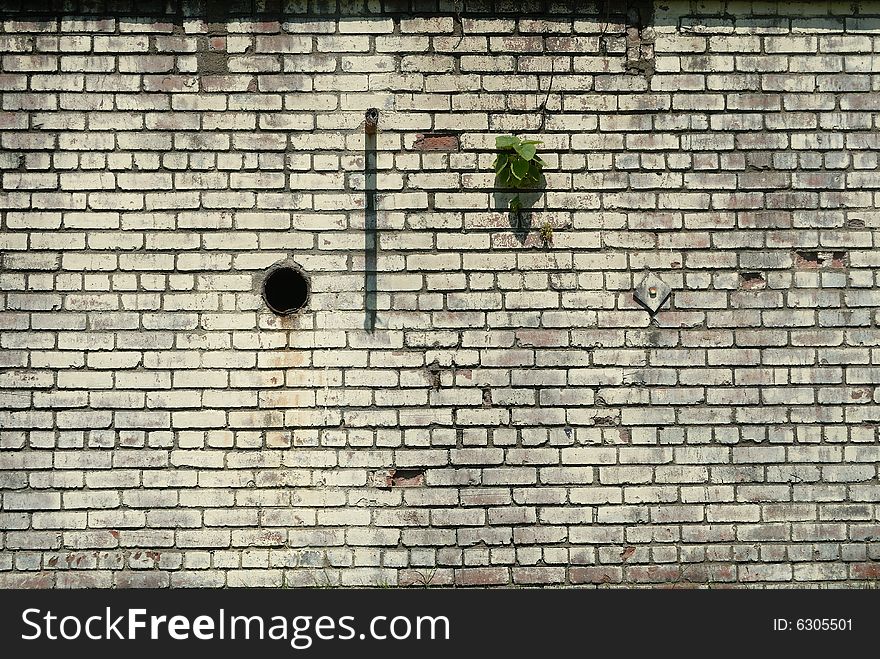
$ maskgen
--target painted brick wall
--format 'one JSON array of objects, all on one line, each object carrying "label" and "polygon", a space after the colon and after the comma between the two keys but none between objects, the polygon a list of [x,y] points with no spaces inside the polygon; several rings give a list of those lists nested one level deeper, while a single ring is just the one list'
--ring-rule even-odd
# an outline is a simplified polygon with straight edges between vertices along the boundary
[{"label": "painted brick wall", "polygon": [[[880,3],[663,2],[658,4],[512,3],[362,3],[258,2],[268,13],[221,16],[216,4],[97,2],[29,15],[35,3],[4,0],[2,5],[0,148],[0,586],[627,585],[875,584],[880,572],[879,395],[878,254]],[[538,136],[547,165],[544,189],[527,196],[521,218],[505,212],[509,194],[493,190],[494,136],[508,133]],[[260,295],[266,271],[279,262],[295,263],[309,278],[311,294],[302,312],[276,317]],[[673,288],[671,299],[653,316],[633,299],[633,288],[649,270]],[[381,112],[375,141],[364,138],[364,112],[373,106]],[[551,245],[539,238],[545,224],[555,229]]]}]

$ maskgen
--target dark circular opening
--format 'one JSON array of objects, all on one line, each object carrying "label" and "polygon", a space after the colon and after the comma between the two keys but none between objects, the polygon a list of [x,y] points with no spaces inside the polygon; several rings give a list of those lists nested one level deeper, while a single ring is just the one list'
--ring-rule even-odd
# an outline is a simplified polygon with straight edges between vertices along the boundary
[{"label": "dark circular opening", "polygon": [[276,314],[283,315],[292,313],[300,309],[306,304],[309,294],[309,284],[307,278],[297,269],[290,267],[280,267],[271,271],[267,276],[263,285],[263,296],[270,309]]}]

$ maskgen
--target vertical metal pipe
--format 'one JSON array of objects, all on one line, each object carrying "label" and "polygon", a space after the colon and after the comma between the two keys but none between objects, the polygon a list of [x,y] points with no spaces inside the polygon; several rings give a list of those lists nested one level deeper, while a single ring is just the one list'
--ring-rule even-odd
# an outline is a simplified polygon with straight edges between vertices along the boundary
[{"label": "vertical metal pipe", "polygon": [[364,174],[365,217],[364,268],[364,287],[365,329],[369,332],[373,332],[376,324],[377,306],[377,260],[378,246],[376,200],[377,174],[376,132],[378,126],[379,114],[377,109],[371,108],[365,113]]}]

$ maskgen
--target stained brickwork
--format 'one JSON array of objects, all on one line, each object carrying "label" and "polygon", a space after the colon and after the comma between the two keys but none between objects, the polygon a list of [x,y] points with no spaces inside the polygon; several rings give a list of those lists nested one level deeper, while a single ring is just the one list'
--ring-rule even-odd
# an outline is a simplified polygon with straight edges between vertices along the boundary
[{"label": "stained brickwork", "polygon": [[[242,13],[218,14],[218,4],[91,2],[33,14],[35,3],[0,0],[0,251],[0,586],[10,586],[669,585],[875,584],[880,574],[878,253],[880,3],[646,2],[617,3],[437,2],[260,2]],[[537,136],[546,165],[543,189],[524,195],[520,216],[506,211],[511,194],[493,189],[494,137],[506,133]],[[260,294],[264,276],[277,263],[293,264],[309,277],[308,305],[290,316],[273,315]],[[653,316],[632,295],[647,271],[674,289]],[[364,112],[379,109],[378,134],[365,138]]]}]

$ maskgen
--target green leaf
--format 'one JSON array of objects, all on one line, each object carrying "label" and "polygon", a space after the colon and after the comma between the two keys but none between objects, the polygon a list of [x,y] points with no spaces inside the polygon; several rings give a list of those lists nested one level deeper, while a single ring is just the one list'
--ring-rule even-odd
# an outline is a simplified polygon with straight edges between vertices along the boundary
[{"label": "green leaf", "polygon": [[495,160],[493,164],[496,173],[499,173],[507,167],[509,163],[509,153],[499,153]]},{"label": "green leaf", "polygon": [[496,139],[496,148],[501,149],[506,149],[515,148],[515,146],[519,144],[519,139],[514,136],[497,136]]},{"label": "green leaf", "polygon": [[532,144],[528,144],[525,143],[514,146],[514,148],[517,153],[523,160],[528,161],[535,157],[536,153],[536,147]]},{"label": "green leaf", "polygon": [[526,177],[529,171],[529,164],[528,160],[516,159],[511,162],[511,172],[516,179],[521,180]]},{"label": "green leaf", "polygon": [[543,142],[542,141],[534,140],[522,140],[521,143],[524,144],[535,144],[535,145],[539,144],[543,144]]},{"label": "green leaf", "polygon": [[512,187],[511,181],[512,177],[509,168],[504,168],[506,169],[496,172],[496,182],[497,186],[503,188]]},{"label": "green leaf", "polygon": [[531,161],[529,167],[529,179],[536,185],[540,182],[541,174],[542,170],[540,165],[535,161]]}]

